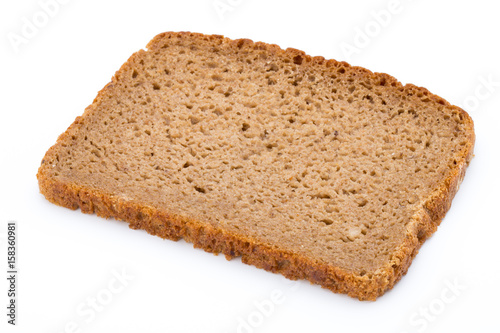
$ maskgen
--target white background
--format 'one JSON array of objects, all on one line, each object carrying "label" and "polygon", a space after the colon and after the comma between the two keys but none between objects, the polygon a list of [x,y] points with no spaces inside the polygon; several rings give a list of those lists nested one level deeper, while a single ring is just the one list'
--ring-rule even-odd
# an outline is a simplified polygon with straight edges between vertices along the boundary
[{"label": "white background", "polygon": [[[71,0],[52,9],[52,18],[43,13],[43,6],[36,0],[0,1],[0,86],[1,102],[0,157],[0,332],[239,332],[499,332],[500,293],[498,191],[500,184],[498,173],[500,78],[499,11],[491,0],[460,1],[400,0],[394,11],[390,0],[324,1],[220,0],[229,7],[220,16],[214,6],[214,0],[115,1]],[[184,241],[172,242],[129,229],[126,223],[103,219],[52,205],[39,194],[35,174],[45,152],[93,99],[124,61],[159,32],[181,30],[222,34],[232,38],[247,38],[305,50],[308,54],[348,61],[374,71],[389,73],[404,83],[414,83],[466,108],[474,120],[477,137],[475,156],[450,211],[434,236],[425,243],[406,275],[392,290],[375,302],[361,302],[303,282],[291,283],[283,277],[195,249]],[[7,325],[6,241],[6,225],[11,219],[18,222],[18,326]],[[348,54],[341,49],[349,43],[358,53]],[[26,22],[37,23],[40,27],[30,33]],[[116,281],[115,273],[129,276],[125,282]],[[281,295],[275,304],[270,307],[271,295]],[[13,36],[25,39],[18,45],[12,43]],[[389,16],[376,15],[390,9],[394,12]],[[97,311],[91,307],[92,298],[97,298]],[[367,29],[370,37],[363,39],[360,32]],[[458,290],[450,289],[449,284],[459,284]]]}]

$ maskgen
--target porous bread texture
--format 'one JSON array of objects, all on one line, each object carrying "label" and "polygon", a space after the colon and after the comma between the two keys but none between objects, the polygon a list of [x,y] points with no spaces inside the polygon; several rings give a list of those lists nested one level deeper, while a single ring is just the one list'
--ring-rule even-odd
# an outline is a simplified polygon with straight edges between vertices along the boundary
[{"label": "porous bread texture", "polygon": [[37,175],[41,192],[49,201],[65,207],[129,222],[131,228],[145,229],[151,234],[173,240],[184,239],[209,252],[225,254],[228,259],[241,255],[243,262],[295,279],[306,279],[331,290],[364,300],[373,300],[392,287],[404,275],[422,243],[433,233],[449,208],[472,156],[474,141],[473,123],[466,112],[421,88],[409,84],[404,86],[390,76],[321,57],[311,57],[300,51],[243,39],[234,40],[214,35],[169,32],[158,35],[143,49],[131,56],[91,104],[46,153]]}]

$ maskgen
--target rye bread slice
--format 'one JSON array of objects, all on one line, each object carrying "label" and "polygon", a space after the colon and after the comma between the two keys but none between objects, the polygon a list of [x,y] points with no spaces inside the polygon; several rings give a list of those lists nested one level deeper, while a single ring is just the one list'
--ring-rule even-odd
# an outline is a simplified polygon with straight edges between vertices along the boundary
[{"label": "rye bread slice", "polygon": [[434,232],[449,208],[473,154],[474,136],[473,122],[466,112],[423,88],[402,84],[390,76],[321,57],[311,57],[296,49],[283,50],[277,46],[245,39],[233,40],[221,36],[182,32],[168,32],[157,35],[145,49],[133,54],[80,117],[61,135],[42,160],[37,176],[41,193],[51,202],[72,209],[127,221],[131,227],[171,240],[183,239],[208,252],[223,253],[228,260],[241,255],[243,262],[295,279],[306,279],[338,293],[346,293],[361,300],[373,300],[392,287],[404,275],[422,243]]}]

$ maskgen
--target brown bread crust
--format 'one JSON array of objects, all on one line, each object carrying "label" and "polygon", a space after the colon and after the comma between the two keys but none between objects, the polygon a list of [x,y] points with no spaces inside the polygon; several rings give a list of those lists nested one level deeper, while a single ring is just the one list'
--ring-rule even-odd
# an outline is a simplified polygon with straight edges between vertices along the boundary
[{"label": "brown bread crust", "polygon": [[[128,222],[133,229],[144,229],[149,233],[163,238],[177,241],[181,238],[208,252],[217,254],[222,253],[229,259],[240,256],[243,262],[272,272],[279,273],[290,279],[305,279],[337,293],[344,293],[361,300],[374,300],[392,288],[395,284],[406,272],[421,245],[435,231],[448,210],[463,178],[467,167],[473,155],[474,138],[473,123],[466,112],[422,88],[409,84],[403,85],[388,74],[374,73],[359,67],[351,67],[348,63],[326,60],[321,57],[310,57],[301,51],[293,49],[282,50],[279,46],[262,43],[254,43],[248,39],[230,40],[221,36],[184,33],[164,33],[155,37],[147,46],[150,51],[160,48],[164,40],[174,36],[184,35],[190,38],[224,40],[238,46],[251,44],[260,49],[285,55],[294,59],[302,66],[320,66],[333,72],[341,69],[376,78],[392,89],[399,89],[412,94],[422,93],[438,103],[454,109],[460,113],[469,129],[466,146],[451,173],[437,186],[435,190],[424,202],[422,208],[416,212],[407,226],[404,242],[394,251],[395,255],[387,265],[370,276],[361,276],[312,258],[265,244],[249,236],[238,234],[195,220],[178,216],[160,207],[153,207],[145,203],[125,199],[101,189],[87,187],[74,183],[53,179],[48,171],[50,167],[46,162],[54,159],[58,148],[80,125],[82,118],[91,110],[92,104],[83,116],[78,118],[47,152],[37,174],[40,191],[51,203],[72,209],[80,208],[83,213],[96,213],[99,217],[114,218]],[[118,79],[121,69],[113,79],[96,97],[94,104],[100,99],[104,91]],[[129,66],[127,61],[122,68]]]}]

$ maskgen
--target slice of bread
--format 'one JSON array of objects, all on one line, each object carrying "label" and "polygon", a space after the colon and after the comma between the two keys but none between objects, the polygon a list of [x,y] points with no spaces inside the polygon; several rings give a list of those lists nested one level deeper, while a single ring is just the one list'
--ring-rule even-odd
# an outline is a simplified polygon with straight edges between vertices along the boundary
[{"label": "slice of bread", "polygon": [[283,50],[277,46],[243,39],[234,40],[214,35],[168,32],[156,36],[145,49],[133,54],[80,117],[63,133],[45,155],[37,175],[41,192],[51,203],[129,222],[132,229],[144,229],[151,234],[174,240],[183,239],[208,252],[223,253],[228,259],[241,256],[243,262],[295,279],[306,279],[331,290],[364,300],[373,300],[392,287],[404,275],[422,243],[434,232],[449,208],[473,154],[474,136],[473,122],[466,112],[423,88],[402,84],[390,76],[321,57],[311,57],[296,49]]}]

